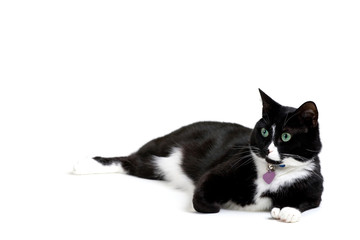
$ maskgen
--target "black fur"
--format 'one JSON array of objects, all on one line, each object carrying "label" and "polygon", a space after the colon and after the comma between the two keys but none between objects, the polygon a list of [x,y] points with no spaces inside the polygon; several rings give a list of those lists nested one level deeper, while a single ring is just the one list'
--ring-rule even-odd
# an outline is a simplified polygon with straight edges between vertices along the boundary
[{"label": "black fur", "polygon": [[[183,157],[182,168],[188,177],[193,180],[196,187],[193,198],[193,205],[198,212],[209,213],[214,213],[220,210],[221,205],[231,200],[239,205],[244,206],[254,203],[254,199],[257,189],[255,181],[259,176],[251,152],[262,158],[267,158],[269,153],[268,147],[271,142],[271,138],[264,138],[261,134],[261,129],[265,128],[272,134],[272,126],[276,125],[276,131],[274,135],[274,142],[282,159],[289,156],[301,162],[312,160],[316,167],[307,178],[301,179],[290,185],[283,186],[279,192],[264,192],[261,197],[271,197],[274,207],[294,207],[302,211],[319,206],[323,189],[323,180],[320,170],[320,165],[318,155],[321,149],[321,144],[319,135],[318,112],[315,103],[307,102],[297,109],[280,105],[260,90],[263,103],[263,116],[256,124],[253,130],[240,125],[231,123],[209,122],[199,122],[181,128],[165,136],[150,141],[130,156],[110,158],[95,157],[94,159],[103,164],[121,163],[123,167],[129,174],[144,178],[162,180],[163,176],[158,172],[154,164],[154,156],[167,157],[175,147],[182,149]],[[281,141],[282,132],[289,132],[293,138],[288,142]]]}]

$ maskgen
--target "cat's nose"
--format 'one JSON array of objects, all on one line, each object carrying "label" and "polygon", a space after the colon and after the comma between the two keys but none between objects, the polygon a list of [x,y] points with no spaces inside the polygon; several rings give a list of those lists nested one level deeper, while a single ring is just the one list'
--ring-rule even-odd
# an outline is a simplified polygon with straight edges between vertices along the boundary
[{"label": "cat's nose", "polygon": [[281,160],[280,155],[276,146],[272,143],[269,146],[267,151],[268,153],[267,155],[270,159],[278,161],[279,160]]},{"label": "cat's nose", "polygon": [[268,148],[267,150],[267,154],[274,153],[272,152],[276,151],[276,148],[274,144],[272,143],[271,143]]}]

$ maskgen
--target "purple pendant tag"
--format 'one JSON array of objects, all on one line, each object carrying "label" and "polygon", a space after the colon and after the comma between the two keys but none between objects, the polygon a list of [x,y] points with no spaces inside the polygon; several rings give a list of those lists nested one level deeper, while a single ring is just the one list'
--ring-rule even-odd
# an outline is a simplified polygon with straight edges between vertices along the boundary
[{"label": "purple pendant tag", "polygon": [[263,177],[264,181],[268,184],[270,184],[273,180],[275,177],[275,172],[270,170],[264,174]]}]

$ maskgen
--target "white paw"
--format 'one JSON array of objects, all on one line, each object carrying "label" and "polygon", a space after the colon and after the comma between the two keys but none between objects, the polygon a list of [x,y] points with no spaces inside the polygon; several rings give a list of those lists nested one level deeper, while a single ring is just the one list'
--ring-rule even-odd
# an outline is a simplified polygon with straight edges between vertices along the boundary
[{"label": "white paw", "polygon": [[107,173],[125,173],[124,169],[122,168],[121,164],[118,164],[104,165],[91,158],[87,158],[89,159],[83,159],[78,161],[73,165],[73,169],[72,173],[74,174],[81,175],[86,174]]},{"label": "white paw", "polygon": [[279,217],[280,213],[280,208],[273,208],[271,211],[271,216],[276,219],[277,219],[281,218]]},{"label": "white paw", "polygon": [[94,160],[89,158],[90,159],[83,159],[76,161],[73,165],[73,169],[72,173],[75,174],[81,175],[82,174],[90,174],[102,172],[100,171],[103,167],[102,164],[101,164]]},{"label": "white paw", "polygon": [[276,219],[278,219],[284,222],[291,223],[293,223],[299,221],[301,217],[301,213],[298,209],[290,207],[285,207],[280,210],[279,208],[273,208],[271,211],[271,216]]}]

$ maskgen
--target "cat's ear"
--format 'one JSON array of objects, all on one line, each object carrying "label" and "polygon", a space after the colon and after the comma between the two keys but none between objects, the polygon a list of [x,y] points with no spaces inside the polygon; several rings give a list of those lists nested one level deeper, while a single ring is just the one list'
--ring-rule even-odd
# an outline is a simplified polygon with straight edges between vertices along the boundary
[{"label": "cat's ear", "polygon": [[281,105],[279,104],[271,98],[260,89],[259,90],[262,100],[263,105],[263,109],[262,111],[263,117],[266,116],[272,117],[271,116],[276,114],[279,109],[280,109]]},{"label": "cat's ear", "polygon": [[316,127],[318,124],[318,112],[317,107],[315,103],[311,101],[308,101],[303,104],[297,109],[295,114],[299,117],[300,122],[308,126],[309,127]]}]

